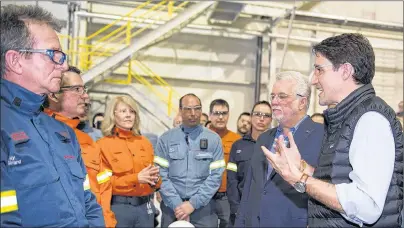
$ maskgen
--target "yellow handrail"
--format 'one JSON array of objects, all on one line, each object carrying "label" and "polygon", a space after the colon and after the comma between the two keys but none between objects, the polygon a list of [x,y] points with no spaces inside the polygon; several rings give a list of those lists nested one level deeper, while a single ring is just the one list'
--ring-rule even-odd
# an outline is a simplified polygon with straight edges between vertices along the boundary
[{"label": "yellow handrail", "polygon": [[175,97],[180,97],[180,94],[173,89],[165,80],[151,70],[148,66],[143,63],[139,61],[135,61],[135,64],[154,80],[155,82],[164,88],[169,92],[175,92],[173,93],[177,96]]},{"label": "yellow handrail", "polygon": [[147,5],[152,1],[150,0],[147,1],[135,8],[131,11],[126,14],[120,18],[116,20],[110,24],[107,25],[90,35],[85,38],[87,39],[91,39],[98,35],[99,34],[105,31],[117,23],[121,21],[125,17],[127,17],[131,15],[138,10],[141,9]]},{"label": "yellow handrail", "polygon": [[[161,1],[159,4],[155,5],[141,15],[142,16],[144,16],[148,14],[154,10],[163,6],[166,1]],[[120,33],[109,40],[108,41],[108,42],[112,42],[113,41],[119,37],[124,34],[128,34],[127,30],[123,30],[125,31],[121,31]],[[92,49],[92,51],[87,54],[90,55],[91,55],[101,47],[102,47],[103,44],[101,43],[101,44]],[[131,24],[126,23],[126,24],[121,26],[113,32],[115,34],[117,30],[123,29],[124,28]],[[116,50],[116,48],[108,48],[102,52],[100,53],[103,54],[111,50]],[[108,39],[104,37],[103,37],[98,41],[95,42],[99,43]],[[125,40],[121,40],[123,41],[118,42],[118,44],[125,42]],[[109,35],[105,36],[109,38],[111,35],[112,34],[107,34]],[[129,28],[126,28],[131,30],[132,28],[130,25]],[[130,36],[131,39],[134,36]],[[141,30],[144,31],[145,29]]]}]

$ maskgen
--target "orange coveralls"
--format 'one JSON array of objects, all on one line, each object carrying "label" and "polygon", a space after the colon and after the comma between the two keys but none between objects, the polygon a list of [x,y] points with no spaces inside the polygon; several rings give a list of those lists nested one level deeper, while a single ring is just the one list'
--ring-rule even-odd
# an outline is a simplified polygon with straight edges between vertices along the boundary
[{"label": "orange coveralls", "polygon": [[64,123],[73,129],[76,134],[79,143],[81,148],[82,157],[88,173],[88,177],[86,177],[86,181],[89,181],[90,188],[93,193],[96,197],[97,201],[101,206],[103,211],[104,218],[106,227],[115,227],[116,223],[115,216],[110,207],[111,203],[112,190],[112,186],[110,180],[109,172],[106,168],[102,166],[101,161],[101,151],[99,146],[92,139],[89,135],[76,128],[79,123],[80,123],[80,119],[71,119],[49,109],[45,109],[44,112],[57,120]]},{"label": "orange coveralls", "polygon": [[112,194],[122,196],[147,196],[152,194],[161,184],[161,178],[153,188],[148,184],[140,184],[138,178],[138,173],[149,165],[153,165],[154,153],[152,145],[146,137],[142,136],[135,136],[132,132],[123,130],[115,127],[113,135],[104,137],[98,140],[97,143],[101,149],[101,160],[103,167],[112,170],[111,183],[112,181]]},{"label": "orange coveralls", "polygon": [[[218,134],[221,138],[223,147],[225,163],[226,163],[226,168],[229,160],[231,148],[234,142],[241,138],[241,136],[240,135],[229,130],[227,130],[223,133]],[[219,188],[218,192],[226,192],[227,188],[227,170],[225,169],[224,173],[223,173],[221,186]]]}]

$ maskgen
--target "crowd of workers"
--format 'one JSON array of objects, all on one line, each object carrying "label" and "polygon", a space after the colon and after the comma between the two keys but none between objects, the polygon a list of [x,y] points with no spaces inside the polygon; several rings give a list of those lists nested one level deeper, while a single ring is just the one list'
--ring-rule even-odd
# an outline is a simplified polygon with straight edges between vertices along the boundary
[{"label": "crowd of workers", "polygon": [[[67,64],[67,56],[61,48],[57,33],[61,29],[52,14],[37,6],[6,5],[1,10],[1,227],[155,227],[157,211],[153,199],[158,195],[162,217],[160,226],[169,227],[177,221],[187,221],[190,226],[201,227],[397,227],[402,226],[403,210],[403,150],[402,109],[397,113],[376,95],[372,83],[375,72],[375,56],[369,41],[361,34],[343,34],[325,39],[313,48],[315,59],[312,81],[300,73],[292,71],[278,73],[268,100],[255,103],[251,111],[240,114],[237,124],[237,133],[227,129],[231,108],[226,100],[216,99],[210,103],[209,114],[203,114],[201,99],[193,93],[185,94],[179,101],[179,114],[174,120],[174,127],[163,134],[154,142],[140,131],[141,116],[136,101],[131,97],[117,96],[107,105],[105,113],[95,115],[91,124],[87,117],[91,102],[78,68]],[[319,92],[319,104],[328,107],[324,113],[308,116],[312,84]],[[274,117],[278,126],[270,126]]]}]

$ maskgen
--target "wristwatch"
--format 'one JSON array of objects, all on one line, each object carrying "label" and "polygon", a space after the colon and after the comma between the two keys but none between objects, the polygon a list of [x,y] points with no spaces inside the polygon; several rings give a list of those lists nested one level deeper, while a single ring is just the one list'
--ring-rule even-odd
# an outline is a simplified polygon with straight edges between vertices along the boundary
[{"label": "wristwatch", "polygon": [[306,183],[309,176],[307,174],[303,173],[302,178],[301,176],[300,181],[296,182],[293,186],[297,192],[301,193],[305,193],[306,191]]}]

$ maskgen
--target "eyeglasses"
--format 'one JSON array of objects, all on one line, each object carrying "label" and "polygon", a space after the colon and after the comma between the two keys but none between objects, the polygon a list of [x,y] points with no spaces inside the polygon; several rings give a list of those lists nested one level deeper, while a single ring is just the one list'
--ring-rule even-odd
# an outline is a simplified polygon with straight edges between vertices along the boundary
[{"label": "eyeglasses", "polygon": [[[281,102],[285,102],[291,95],[284,93],[281,93],[277,94],[271,94],[270,96],[270,100],[272,103],[274,99],[275,100],[277,97],[278,99],[278,101]],[[300,94],[295,94],[300,97],[306,97]]]},{"label": "eyeglasses", "polygon": [[66,86],[60,87],[60,92],[66,91],[66,90],[74,92],[80,95],[85,95],[83,94],[87,93],[88,89],[86,86],[78,85],[73,85],[69,86]]},{"label": "eyeglasses", "polygon": [[315,76],[319,76],[321,75],[325,72],[324,68],[331,66],[333,66],[333,65],[331,62],[330,64],[316,65],[314,65],[314,74]]},{"label": "eyeglasses", "polygon": [[192,112],[193,109],[195,112],[201,112],[202,110],[202,106],[193,106],[195,107],[187,106],[183,106],[182,109],[183,111],[188,112]]},{"label": "eyeglasses", "polygon": [[136,115],[136,111],[132,109],[122,109],[118,110],[113,111],[120,114],[129,114],[127,113],[131,114]]},{"label": "eyeglasses", "polygon": [[253,112],[252,115],[260,118],[262,117],[265,118],[271,118],[272,116],[272,114],[270,113]]},{"label": "eyeglasses", "polygon": [[47,55],[50,59],[50,60],[59,65],[61,65],[66,61],[67,57],[67,55],[63,52],[58,50],[48,49],[20,49],[19,52],[39,53],[41,53]]},{"label": "eyeglasses", "polygon": [[218,116],[223,115],[224,116],[228,115],[229,111],[215,111],[211,113],[215,116]]}]

